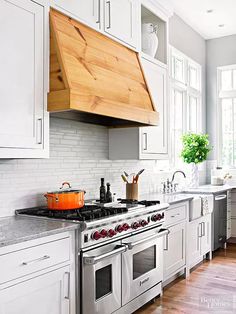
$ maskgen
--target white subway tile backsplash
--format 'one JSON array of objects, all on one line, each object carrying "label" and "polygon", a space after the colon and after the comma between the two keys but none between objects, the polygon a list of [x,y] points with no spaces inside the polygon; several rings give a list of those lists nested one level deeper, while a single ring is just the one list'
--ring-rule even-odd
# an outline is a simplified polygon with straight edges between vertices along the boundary
[{"label": "white subway tile backsplash", "polygon": [[111,183],[112,191],[116,193],[118,197],[125,197],[125,186],[121,178],[121,174],[124,170],[129,173],[136,172],[142,168],[146,169],[140,179],[140,192],[145,193],[153,190],[153,186],[160,185],[160,182],[170,174],[165,172],[164,175],[159,171],[154,171],[159,162],[151,161],[124,160],[114,161],[108,160],[108,131],[105,127],[94,125],[81,123],[76,121],[50,118],[50,159],[28,159],[0,160],[0,216],[4,216],[13,215],[15,209],[41,205],[45,204],[44,193],[48,191],[58,189],[63,181],[69,181],[74,186],[86,190],[86,198],[98,197],[98,193],[100,184],[100,178],[104,177],[106,181]]}]

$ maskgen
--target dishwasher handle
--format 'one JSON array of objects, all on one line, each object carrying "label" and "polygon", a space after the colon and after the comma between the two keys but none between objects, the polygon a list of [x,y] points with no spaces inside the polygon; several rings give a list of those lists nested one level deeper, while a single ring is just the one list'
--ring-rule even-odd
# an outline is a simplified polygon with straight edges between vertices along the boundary
[{"label": "dishwasher handle", "polygon": [[215,201],[219,201],[227,198],[227,195],[224,194],[222,195],[215,196]]},{"label": "dishwasher handle", "polygon": [[155,233],[155,234],[143,239],[139,240],[135,242],[134,242],[125,243],[126,246],[127,244],[128,249],[131,250],[135,247],[144,243],[151,240],[162,237],[169,234],[171,232],[167,229],[162,229],[157,233]]}]

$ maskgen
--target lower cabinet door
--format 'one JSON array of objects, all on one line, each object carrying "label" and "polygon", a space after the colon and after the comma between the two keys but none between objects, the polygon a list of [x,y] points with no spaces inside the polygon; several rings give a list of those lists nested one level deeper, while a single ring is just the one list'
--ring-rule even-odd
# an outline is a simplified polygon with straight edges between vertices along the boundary
[{"label": "lower cabinet door", "polygon": [[0,290],[0,314],[70,314],[70,288],[69,290],[70,278],[69,267],[63,267],[63,268],[23,281],[18,284],[10,286],[6,289]]},{"label": "lower cabinet door", "polygon": [[202,227],[201,245],[201,255],[204,255],[210,251],[211,251],[211,214],[207,215],[202,218],[202,222],[201,223]]},{"label": "lower cabinet door", "polygon": [[192,267],[196,262],[197,264],[201,256],[201,223],[199,219],[198,220],[190,222],[188,226],[187,247],[188,264]]},{"label": "lower cabinet door", "polygon": [[169,228],[168,228],[170,232],[167,239],[166,238],[166,243],[164,246],[164,280],[168,278],[171,275],[178,271],[181,267],[185,265],[186,256],[185,241],[186,227],[186,223],[184,222],[179,224],[178,224]]}]

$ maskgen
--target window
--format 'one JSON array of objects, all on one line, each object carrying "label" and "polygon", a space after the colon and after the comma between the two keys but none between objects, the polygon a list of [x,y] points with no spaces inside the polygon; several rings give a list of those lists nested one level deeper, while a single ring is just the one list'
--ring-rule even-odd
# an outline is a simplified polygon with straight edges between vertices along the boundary
[{"label": "window", "polygon": [[218,128],[219,132],[218,137],[218,157],[219,163],[223,166],[236,166],[236,154],[235,150],[236,144],[236,65],[230,65],[232,66],[220,67],[217,69],[218,91]]},{"label": "window", "polygon": [[180,158],[180,154],[182,147],[182,142],[181,138],[184,133],[191,132],[196,133],[201,131],[201,102],[202,98],[201,83],[201,66],[173,47],[171,49],[171,104],[170,117],[171,139],[171,162],[174,167],[178,167],[182,165],[182,162]]}]

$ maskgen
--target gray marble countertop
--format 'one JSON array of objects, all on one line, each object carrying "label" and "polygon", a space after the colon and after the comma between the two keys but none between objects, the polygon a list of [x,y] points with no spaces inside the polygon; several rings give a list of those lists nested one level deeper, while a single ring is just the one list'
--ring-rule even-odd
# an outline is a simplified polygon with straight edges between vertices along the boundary
[{"label": "gray marble countertop", "polygon": [[29,217],[11,216],[13,217],[0,218],[0,247],[6,246],[30,240],[55,234],[68,231],[72,231],[79,228],[79,224],[74,223],[70,223],[62,221],[56,220],[41,219]]},{"label": "gray marble countertop", "polygon": [[220,186],[215,186],[208,184],[210,185],[202,185],[197,188],[190,188],[186,189],[186,192],[195,193],[199,193],[214,194],[219,193],[230,190],[236,188],[236,187],[232,185],[232,186],[227,184]]},{"label": "gray marble countertop", "polygon": [[194,195],[182,193],[181,192],[179,193],[166,194],[156,193],[152,193],[144,194],[139,197],[140,201],[141,199],[150,200],[158,200],[162,203],[169,203],[170,205],[181,202],[188,201],[194,198]]}]

